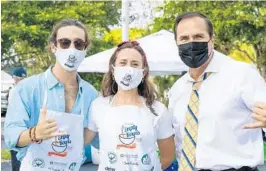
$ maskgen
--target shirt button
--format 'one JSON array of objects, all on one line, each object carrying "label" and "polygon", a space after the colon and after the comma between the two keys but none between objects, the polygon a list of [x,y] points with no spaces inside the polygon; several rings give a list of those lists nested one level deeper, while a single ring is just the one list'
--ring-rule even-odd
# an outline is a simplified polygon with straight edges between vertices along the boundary
[{"label": "shirt button", "polygon": [[62,84],[59,84],[60,87],[62,87]]},{"label": "shirt button", "polygon": [[63,97],[64,96],[60,96],[61,100]]}]

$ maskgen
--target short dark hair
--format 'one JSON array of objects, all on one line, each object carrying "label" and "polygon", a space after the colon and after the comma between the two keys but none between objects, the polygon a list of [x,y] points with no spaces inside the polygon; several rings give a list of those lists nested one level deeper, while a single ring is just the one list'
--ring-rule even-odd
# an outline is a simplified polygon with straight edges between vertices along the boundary
[{"label": "short dark hair", "polygon": [[25,68],[21,67],[18,67],[14,69],[12,76],[20,77],[23,78],[27,76],[27,73]]},{"label": "short dark hair", "polygon": [[91,43],[89,38],[88,31],[88,30],[84,24],[79,21],[75,19],[64,19],[62,20],[54,26],[52,32],[49,37],[48,40],[49,45],[51,43],[52,43],[56,44],[57,34],[58,30],[63,27],[70,26],[75,26],[82,29],[83,31],[84,29],[85,35],[85,43],[86,47],[85,45],[86,49],[90,44]]},{"label": "short dark hair", "polygon": [[175,39],[176,41],[177,32],[176,34],[178,24],[184,19],[188,18],[199,17],[203,19],[204,19],[204,20],[206,23],[208,30],[209,36],[212,37],[213,35],[213,25],[209,19],[204,15],[198,12],[184,12],[186,13],[182,13],[182,14],[177,16],[175,20],[174,29],[174,33]]}]

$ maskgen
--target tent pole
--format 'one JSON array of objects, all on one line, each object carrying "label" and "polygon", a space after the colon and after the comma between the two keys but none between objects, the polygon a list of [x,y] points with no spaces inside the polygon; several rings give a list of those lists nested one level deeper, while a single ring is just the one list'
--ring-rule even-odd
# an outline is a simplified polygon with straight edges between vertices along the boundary
[{"label": "tent pole", "polygon": [[123,0],[121,1],[122,5],[122,41],[126,41],[129,40],[129,0]]}]

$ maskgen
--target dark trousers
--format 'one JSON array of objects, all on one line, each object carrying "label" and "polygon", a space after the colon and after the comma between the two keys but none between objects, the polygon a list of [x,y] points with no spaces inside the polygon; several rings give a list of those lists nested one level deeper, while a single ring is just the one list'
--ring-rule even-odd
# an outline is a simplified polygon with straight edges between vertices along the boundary
[{"label": "dark trousers", "polygon": [[12,171],[19,171],[20,169],[20,164],[21,164],[19,160],[18,161],[16,156],[17,152],[12,150],[10,151],[11,155],[11,159]]}]

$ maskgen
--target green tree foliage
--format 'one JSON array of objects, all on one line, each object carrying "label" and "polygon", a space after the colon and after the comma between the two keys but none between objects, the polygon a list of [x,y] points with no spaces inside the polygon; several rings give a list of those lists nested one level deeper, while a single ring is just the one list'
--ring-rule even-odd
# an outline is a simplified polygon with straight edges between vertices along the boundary
[{"label": "green tree foliage", "polygon": [[[86,2],[80,1],[69,2],[46,1],[19,1],[15,2],[1,1],[2,9],[1,17],[2,23],[1,29],[2,31],[1,40],[1,53],[2,59],[1,63],[3,68],[9,67],[11,65],[22,65],[31,68],[43,70],[53,62],[54,62],[54,58],[49,56],[46,49],[47,45],[47,40],[54,24],[63,19],[68,18],[72,18],[77,19],[84,23],[88,27],[91,36],[93,40],[93,44],[87,55],[92,54],[108,47],[105,42],[96,38],[102,36],[101,33],[109,30],[108,26],[117,24],[119,20],[119,13],[120,3],[111,1],[105,2],[94,2],[90,1]],[[35,63],[32,67],[27,65],[31,62]],[[35,70],[34,74],[40,72],[39,70]]]},{"label": "green tree foliage", "polygon": [[[104,39],[105,41],[110,42],[113,44],[119,44],[122,40],[122,29],[120,28],[115,28],[117,29],[113,29],[109,32],[105,34]],[[136,28],[130,28],[129,31],[129,40],[135,40],[139,38],[143,37],[149,34],[149,30],[142,29]]]},{"label": "green tree foliage", "polygon": [[[54,57],[49,55],[46,49],[48,37],[54,24],[64,18],[75,18],[86,24],[89,30],[92,44],[86,55],[91,55],[114,46],[121,40],[121,30],[117,29],[109,30],[109,26],[113,26],[119,24],[121,2],[117,1],[48,1],[19,1],[15,2],[5,1],[1,1],[2,8],[1,15],[1,19],[2,23],[1,28],[1,55],[2,59],[1,64],[3,69],[20,65],[27,67],[31,74],[35,74],[45,70],[50,65],[56,61]],[[176,15],[184,12],[193,11],[201,12],[211,19],[214,25],[215,37],[215,48],[223,53],[235,55],[237,59],[241,60],[241,55],[244,54],[247,61],[255,63],[261,71],[266,75],[266,31],[265,27],[266,23],[266,3],[261,1],[233,1],[229,2],[215,1],[166,1],[158,10],[163,10],[163,15],[156,18],[151,26],[152,30],[134,29],[130,29],[130,39],[136,39],[140,37],[163,29],[172,30]],[[178,77],[176,76],[166,76],[162,77],[153,77],[159,91],[160,99],[164,100],[164,91],[171,87]],[[82,73],[81,76],[92,84],[99,90],[103,74],[90,74]]]},{"label": "green tree foliage", "polygon": [[[47,52],[47,40],[54,24],[65,18],[72,18],[77,19],[85,24],[89,30],[89,34],[92,40],[92,44],[86,55],[91,55],[95,53],[112,47],[112,44],[103,40],[104,33],[109,31],[109,26],[118,24],[120,15],[120,9],[121,7],[120,2],[110,1],[100,1],[96,2],[90,1],[45,1],[19,1],[15,2],[1,1],[2,9],[1,18],[2,24],[1,29],[2,33],[1,38],[1,54],[2,58],[1,63],[3,69],[6,69],[12,66],[22,66],[26,67],[30,74],[30,75],[39,73],[45,70],[49,66],[55,62],[55,58]],[[80,75],[86,80],[93,84],[98,89],[103,76],[102,74],[86,74],[84,73]]]}]

